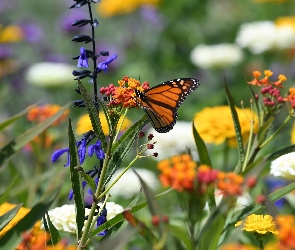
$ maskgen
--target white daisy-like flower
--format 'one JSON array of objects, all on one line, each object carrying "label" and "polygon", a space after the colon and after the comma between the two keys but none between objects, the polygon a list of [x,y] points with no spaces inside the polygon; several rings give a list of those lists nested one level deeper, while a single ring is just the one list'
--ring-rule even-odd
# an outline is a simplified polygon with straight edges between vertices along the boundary
[{"label": "white daisy-like flower", "polygon": [[223,44],[211,45],[207,45],[201,44],[193,49],[190,55],[192,63],[199,67],[206,69],[207,68],[223,68],[239,64],[243,58],[243,53],[240,47],[234,44],[222,43]]},{"label": "white daisy-like flower", "polygon": [[62,86],[70,83],[73,82],[73,78],[72,72],[75,68],[74,66],[62,63],[43,62],[41,63],[35,64],[31,66],[28,70],[26,74],[26,80],[33,85],[48,88]]},{"label": "white daisy-like flower", "polygon": [[257,22],[245,23],[241,25],[236,38],[236,43],[243,48],[247,48],[254,54],[259,54],[269,50],[276,49],[282,49],[291,48],[295,46],[295,30],[291,26],[287,25],[281,25],[277,26],[274,22],[270,21],[259,21]]},{"label": "white daisy-like flower", "polygon": [[[51,221],[56,228],[58,230],[59,230],[72,233],[76,233],[77,228],[76,226],[76,222],[75,205],[73,204],[67,204],[60,207],[57,207],[49,211],[48,214],[50,218]],[[123,212],[123,207],[113,202],[108,202],[106,203],[107,215],[107,220],[111,219],[118,214]],[[85,215],[89,215],[90,211],[91,210],[86,208],[85,211]],[[102,203],[98,203],[98,206],[102,206]],[[41,228],[44,228],[44,225],[42,224]]]},{"label": "white daisy-like flower", "polygon": [[[159,161],[163,159],[170,158],[171,156],[178,155],[183,153],[187,153],[187,149],[190,148],[191,151],[195,160],[198,158],[196,149],[196,145],[194,140],[192,128],[192,123],[190,122],[178,121],[172,130],[166,133],[158,133],[152,128],[147,131],[146,135],[153,134],[154,136],[153,141],[157,141],[153,150],[159,154],[155,159]],[[147,150],[145,154],[151,154],[151,150]]]},{"label": "white daisy-like flower", "polygon": [[[134,169],[148,186],[154,190],[156,190],[159,186],[159,182],[155,174],[149,170],[133,168],[128,170],[110,190],[111,197],[112,196],[122,196],[126,198],[128,198],[132,197],[140,191],[141,185],[139,179],[132,169]],[[113,176],[110,182],[108,183],[111,183],[125,170],[123,169],[118,169]]]},{"label": "white daisy-like flower", "polygon": [[270,169],[270,174],[271,174],[277,177],[281,177],[289,179],[295,179],[295,152],[291,152],[293,153],[290,153],[283,155],[271,162]]}]

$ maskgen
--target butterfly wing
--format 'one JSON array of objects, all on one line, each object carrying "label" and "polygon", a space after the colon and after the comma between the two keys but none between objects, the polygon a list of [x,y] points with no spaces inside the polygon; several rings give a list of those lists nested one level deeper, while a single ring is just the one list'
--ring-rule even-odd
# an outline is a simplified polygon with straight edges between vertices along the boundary
[{"label": "butterfly wing", "polygon": [[199,86],[199,80],[191,78],[181,78],[168,81],[154,87],[148,90],[144,93],[138,92],[140,91],[135,91],[136,94],[135,99],[137,103],[140,107],[144,109],[152,124],[155,130],[160,133],[165,133],[171,130],[175,124],[178,117],[177,111],[180,106],[190,93],[194,90]]}]

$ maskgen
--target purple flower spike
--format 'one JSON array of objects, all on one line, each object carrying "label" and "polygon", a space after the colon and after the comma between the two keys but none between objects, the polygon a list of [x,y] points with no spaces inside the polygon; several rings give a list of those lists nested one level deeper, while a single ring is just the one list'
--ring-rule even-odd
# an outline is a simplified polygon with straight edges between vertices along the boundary
[{"label": "purple flower spike", "polygon": [[[107,218],[107,210],[105,207],[102,211],[100,216],[98,217],[96,227],[98,227],[103,224],[107,221],[106,216]],[[104,230],[96,235],[100,236],[105,236],[107,232],[107,230]]]},{"label": "purple flower spike", "polygon": [[95,151],[95,153],[97,157],[97,158],[101,160],[105,158],[105,155],[103,151],[101,146],[101,142],[99,140],[94,144],[89,146],[88,149],[88,154],[91,158],[93,154]]},{"label": "purple flower spike", "polygon": [[108,58],[105,62],[101,62],[97,65],[97,69],[101,71],[103,70],[106,73],[108,69],[108,65],[118,57],[116,56],[118,55],[114,54]]},{"label": "purple flower spike", "polygon": [[77,67],[84,67],[88,68],[89,67],[88,60],[86,53],[86,51],[83,46],[82,48],[81,46],[80,51],[80,55],[78,60]]},{"label": "purple flower spike", "polygon": [[57,150],[53,153],[52,158],[52,162],[54,162],[58,160],[60,156],[64,154],[65,153],[67,153],[67,163],[63,166],[66,167],[70,166],[70,158],[69,149],[67,148],[64,149]]},{"label": "purple flower spike", "polygon": [[85,159],[86,153],[86,139],[85,139],[80,142],[82,143],[79,143],[78,150],[79,160],[80,164],[84,164],[83,163]]}]

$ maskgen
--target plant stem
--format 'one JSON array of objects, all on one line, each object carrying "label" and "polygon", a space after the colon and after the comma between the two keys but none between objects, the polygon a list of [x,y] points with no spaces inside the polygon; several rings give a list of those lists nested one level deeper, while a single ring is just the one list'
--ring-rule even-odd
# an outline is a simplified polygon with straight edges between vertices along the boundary
[{"label": "plant stem", "polygon": [[97,83],[97,74],[95,73],[96,71],[96,60],[97,60],[95,44],[95,35],[94,28],[95,30],[93,23],[93,18],[91,6],[91,1],[89,0],[88,3],[88,7],[91,23],[92,42],[92,50],[94,55],[92,59],[93,59],[93,76],[94,94],[94,98],[96,103],[98,102],[98,98]]},{"label": "plant stem", "polygon": [[264,250],[264,247],[263,240],[258,240],[259,248],[260,250]]}]

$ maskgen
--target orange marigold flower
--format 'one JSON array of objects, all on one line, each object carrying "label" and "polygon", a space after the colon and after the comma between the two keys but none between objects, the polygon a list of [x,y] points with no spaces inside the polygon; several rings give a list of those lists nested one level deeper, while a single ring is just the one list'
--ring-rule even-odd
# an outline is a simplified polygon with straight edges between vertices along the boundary
[{"label": "orange marigold flower", "polygon": [[280,245],[282,248],[283,249],[295,249],[295,217],[292,215],[281,215],[276,218],[276,220],[278,228],[278,236],[280,244]]},{"label": "orange marigold flower", "polygon": [[[48,105],[38,106],[37,106],[33,108],[28,112],[27,117],[28,120],[31,121],[38,123],[42,123],[45,120],[53,115],[59,111],[60,107],[59,105],[54,105],[46,104]],[[69,112],[68,108],[59,119],[55,121],[55,122],[51,125],[56,126],[60,123],[65,120]]]},{"label": "orange marigold flower", "polygon": [[169,185],[180,192],[184,190],[189,191],[193,190],[194,186],[194,182],[196,175],[196,163],[192,160],[190,155],[183,155],[179,156],[174,156],[169,160],[164,160],[158,163],[158,169],[161,171],[160,180],[163,186],[168,187]]},{"label": "orange marigold flower", "polygon": [[244,179],[241,175],[238,175],[232,172],[228,173],[225,173],[219,172],[217,176],[217,188],[221,191],[222,191],[224,195],[241,195],[242,193],[242,186]]}]

